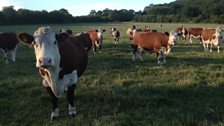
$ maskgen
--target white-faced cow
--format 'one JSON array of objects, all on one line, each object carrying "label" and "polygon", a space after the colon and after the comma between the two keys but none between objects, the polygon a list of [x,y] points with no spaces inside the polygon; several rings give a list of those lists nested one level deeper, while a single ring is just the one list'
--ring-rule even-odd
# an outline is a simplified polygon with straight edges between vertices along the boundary
[{"label": "white-faced cow", "polygon": [[97,30],[92,30],[85,32],[89,34],[91,39],[93,48],[93,52],[96,53],[96,49],[98,46],[99,50],[99,53],[101,53],[101,50],[103,42],[103,32],[107,31],[104,29],[100,29],[100,28]]},{"label": "white-faced cow", "polygon": [[18,41],[17,36],[15,33],[11,32],[6,32],[4,33],[0,33],[0,50],[3,54],[3,58],[4,58],[6,64],[8,64],[8,60],[7,53],[8,51],[11,52],[11,58],[14,63],[16,60],[16,54]]},{"label": "white-faced cow", "polygon": [[164,64],[165,62],[165,58],[169,53],[171,49],[171,46],[175,44],[177,39],[175,32],[170,32],[169,36],[168,37],[165,33],[155,32],[138,32],[133,36],[132,40],[133,39],[132,47],[133,51],[133,55],[132,59],[134,62],[136,55],[137,50],[139,47],[140,51],[140,59],[143,60],[142,54],[143,55],[142,51],[145,50],[150,52],[151,53],[156,53],[157,55],[158,64],[160,64],[160,60],[162,57]]},{"label": "white-faced cow", "polygon": [[209,47],[210,44],[210,52],[212,52],[212,48],[213,44],[215,46],[217,46],[217,50],[218,54],[220,51],[219,49],[222,44],[222,36],[221,29],[219,28],[215,28],[217,29],[203,29],[202,32],[202,36],[201,36],[204,49],[204,51],[208,51]]},{"label": "white-faced cow", "polygon": [[114,39],[115,43],[115,44],[119,43],[120,37],[120,33],[116,28],[112,27],[111,30],[111,34]]},{"label": "white-faced cow", "polygon": [[58,35],[54,33],[50,27],[40,27],[34,32],[34,36],[27,33],[21,33],[17,35],[18,39],[24,44],[29,46],[33,46],[34,48],[36,59],[36,65],[39,69],[40,74],[43,79],[43,84],[46,88],[52,98],[53,110],[51,114],[51,120],[59,116],[58,101],[59,96],[67,89],[67,98],[69,105],[68,109],[70,117],[76,115],[76,109],[74,105],[74,93],[78,79],[83,73],[87,65],[88,59],[87,52],[84,48],[83,43],[65,33],[61,33]]},{"label": "white-faced cow", "polygon": [[188,32],[186,28],[183,26],[181,26],[177,28],[176,31],[178,35],[181,40],[186,40]]},{"label": "white-faced cow", "polygon": [[199,38],[200,42],[202,42],[201,37],[202,32],[203,28],[196,28],[190,27],[188,30],[188,34],[190,43],[192,43],[192,37],[197,38]]}]

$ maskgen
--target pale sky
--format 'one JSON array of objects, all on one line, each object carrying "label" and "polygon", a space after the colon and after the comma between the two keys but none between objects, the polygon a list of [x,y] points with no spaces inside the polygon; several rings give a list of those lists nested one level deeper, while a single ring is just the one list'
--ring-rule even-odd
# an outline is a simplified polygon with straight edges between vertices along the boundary
[{"label": "pale sky", "polygon": [[126,10],[132,9],[136,11],[142,10],[143,12],[144,7],[145,7],[151,4],[158,4],[169,3],[174,1],[176,0],[128,0],[130,1],[124,0],[0,0],[0,10],[2,10],[2,7],[7,6],[14,6],[14,10],[15,8],[16,10],[20,8],[32,10],[36,10],[40,11],[42,10],[46,10],[49,12],[54,10],[58,10],[62,8],[63,8],[69,11],[69,13],[73,15],[74,16],[88,15],[91,10],[95,10],[97,11],[106,9],[106,8],[114,10],[115,9],[119,10],[122,9],[128,9]]}]

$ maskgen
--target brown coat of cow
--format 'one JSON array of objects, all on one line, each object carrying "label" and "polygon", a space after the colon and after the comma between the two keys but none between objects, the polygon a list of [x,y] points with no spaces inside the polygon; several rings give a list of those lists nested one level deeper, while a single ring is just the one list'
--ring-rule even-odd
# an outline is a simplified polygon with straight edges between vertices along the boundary
[{"label": "brown coat of cow", "polygon": [[[157,54],[157,58],[159,64],[160,62],[160,58],[164,58],[163,59],[165,63],[165,54],[166,56],[169,52],[171,47],[172,46],[170,45],[174,43],[169,43],[171,42],[170,39],[171,38],[164,33],[156,32],[139,32],[134,35],[133,40],[132,46],[133,48],[133,57],[135,57],[136,51],[137,53],[137,48],[140,47],[140,49],[143,49],[152,53],[156,53]],[[176,38],[175,38],[171,41],[174,42],[176,41]],[[134,58],[132,59],[134,60]],[[174,36],[174,33],[173,34]],[[165,51],[166,50],[168,51]]]},{"label": "brown coat of cow", "polygon": [[206,28],[202,30],[201,34],[201,38],[203,43],[204,49],[204,51],[207,51],[209,48],[208,46],[210,45],[210,52],[212,52],[212,47],[213,45],[217,46],[217,49],[218,53],[220,52],[219,49],[222,43],[221,37],[222,38],[221,34],[221,30],[217,29],[206,29]]},{"label": "brown coat of cow", "polygon": [[191,44],[192,42],[192,37],[194,37],[199,38],[200,42],[202,42],[201,37],[202,32],[203,28],[194,28],[190,27],[188,30],[188,34],[190,42]]},{"label": "brown coat of cow", "polygon": [[89,35],[91,39],[94,53],[96,52],[96,49],[98,46],[99,50],[99,54],[101,51],[103,39],[102,33],[106,31],[105,29],[101,30],[91,30],[86,32],[89,34]]}]

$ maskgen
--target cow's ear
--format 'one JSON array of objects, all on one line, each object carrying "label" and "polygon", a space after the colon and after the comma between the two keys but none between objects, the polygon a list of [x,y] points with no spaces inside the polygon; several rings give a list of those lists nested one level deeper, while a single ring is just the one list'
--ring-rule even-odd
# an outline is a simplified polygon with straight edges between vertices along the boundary
[{"label": "cow's ear", "polygon": [[69,34],[65,33],[58,33],[60,34],[56,34],[56,40],[59,42],[65,41],[69,36]]},{"label": "cow's ear", "polygon": [[106,29],[101,30],[104,32],[106,32]]},{"label": "cow's ear", "polygon": [[98,32],[98,30],[96,30],[94,31]]},{"label": "cow's ear", "polygon": [[27,33],[23,32],[18,34],[17,33],[17,37],[20,42],[25,45],[31,46],[33,41],[34,41],[34,40],[33,36]]}]

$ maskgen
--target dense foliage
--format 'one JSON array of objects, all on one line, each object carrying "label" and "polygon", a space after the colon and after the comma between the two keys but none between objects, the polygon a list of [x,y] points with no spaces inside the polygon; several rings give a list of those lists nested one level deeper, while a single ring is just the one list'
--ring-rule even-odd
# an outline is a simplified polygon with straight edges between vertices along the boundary
[{"label": "dense foliage", "polygon": [[148,6],[146,6],[143,12],[143,15],[135,18],[135,21],[146,22],[197,22],[195,23],[202,22],[203,22],[224,23],[224,0],[177,0],[174,2],[172,2],[168,4],[161,4],[155,5],[151,4]]},{"label": "dense foliage", "polygon": [[158,5],[151,4],[145,7],[143,11],[136,12],[133,10],[128,10],[124,9],[118,10],[112,10],[107,8],[99,11],[91,10],[89,14],[85,16],[81,16],[73,17],[67,10],[63,8],[59,10],[56,10],[49,12],[45,10],[40,11],[36,11],[24,9],[15,10],[13,6],[5,7],[0,12],[0,25],[23,24],[30,24],[63,23],[86,22],[115,22],[113,21],[120,22],[125,21],[148,22],[191,22],[195,23],[204,22],[220,23],[224,23],[224,0],[177,0],[167,4],[156,4]]}]

